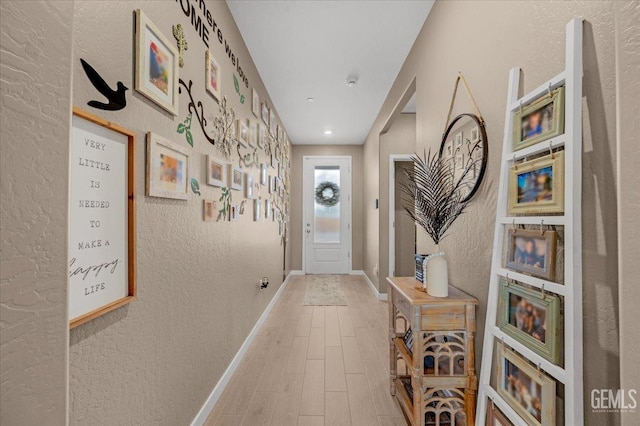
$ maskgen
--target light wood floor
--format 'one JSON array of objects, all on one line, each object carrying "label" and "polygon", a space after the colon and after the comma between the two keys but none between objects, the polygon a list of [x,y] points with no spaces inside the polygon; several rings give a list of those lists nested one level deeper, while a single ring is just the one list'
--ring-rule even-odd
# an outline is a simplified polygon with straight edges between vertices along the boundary
[{"label": "light wood floor", "polygon": [[207,426],[271,425],[276,426],[356,425],[371,426],[406,426],[398,404],[389,394],[389,374],[388,315],[387,303],[377,300],[361,276],[339,276],[349,306],[303,306],[306,276],[296,276],[292,278],[206,422]]}]

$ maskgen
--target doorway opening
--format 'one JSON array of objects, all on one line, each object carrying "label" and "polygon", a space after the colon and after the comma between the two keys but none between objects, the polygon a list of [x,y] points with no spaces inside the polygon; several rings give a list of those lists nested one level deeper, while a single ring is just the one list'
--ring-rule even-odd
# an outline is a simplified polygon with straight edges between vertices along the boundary
[{"label": "doorway opening", "polygon": [[410,156],[406,155],[391,155],[389,167],[389,275],[401,277],[412,276],[415,271],[416,235],[416,225],[404,210],[403,203],[403,194],[398,188],[398,184],[407,180],[406,172],[413,168],[414,164]]},{"label": "doorway opening", "polygon": [[302,255],[304,272],[308,274],[350,274],[352,265],[351,186],[352,188],[351,174],[352,158],[348,156],[304,156],[303,161],[303,218],[302,243],[303,251]]}]

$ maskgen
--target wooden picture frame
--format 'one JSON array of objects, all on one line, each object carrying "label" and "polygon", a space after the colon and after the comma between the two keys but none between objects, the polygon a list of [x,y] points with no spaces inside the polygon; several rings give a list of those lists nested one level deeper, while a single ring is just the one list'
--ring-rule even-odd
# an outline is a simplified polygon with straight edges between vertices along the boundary
[{"label": "wooden picture frame", "polygon": [[505,264],[506,268],[519,272],[525,273],[551,281],[555,280],[556,261],[557,235],[556,231],[546,230],[509,229],[507,235],[507,256]]},{"label": "wooden picture frame", "polygon": [[252,88],[252,111],[253,115],[257,118],[260,118],[261,111],[260,110],[260,101],[258,93],[255,89]]},{"label": "wooden picture frame", "polygon": [[237,141],[243,148],[247,148],[249,144],[249,128],[247,120],[243,119],[238,119],[236,122],[237,127],[236,130]]},{"label": "wooden picture frame", "polygon": [[243,190],[243,178],[244,174],[241,168],[237,167],[232,164],[228,164],[228,186],[233,190]]},{"label": "wooden picture frame", "polygon": [[[498,344],[497,353],[497,392],[529,425],[538,426],[556,426],[556,382],[551,379],[531,365],[522,357],[502,344]],[[517,380],[520,385],[520,390],[516,391],[513,383]],[[523,388],[529,395],[522,398]],[[520,392],[520,398],[516,398],[515,392]],[[526,408],[526,404],[531,407]]]},{"label": "wooden picture frame", "polygon": [[486,424],[488,426],[514,426],[512,422],[508,420],[506,416],[493,404],[493,403],[489,404],[487,409]]},{"label": "wooden picture frame", "polygon": [[218,187],[225,187],[225,170],[226,166],[224,162],[220,162],[214,157],[208,154],[206,158],[207,160],[207,179],[206,183],[211,186]]},{"label": "wooden picture frame", "polygon": [[564,108],[565,104],[564,99],[564,87],[560,87],[552,91],[537,99],[528,105],[516,110],[514,120],[513,150],[516,151],[560,135],[564,133],[564,117],[565,113]]},{"label": "wooden picture frame", "polygon": [[205,86],[206,90],[218,103],[221,99],[221,77],[222,73],[219,65],[210,50],[205,50]]},{"label": "wooden picture frame", "polygon": [[215,200],[211,200],[203,199],[203,220],[206,222],[212,221],[216,221],[218,212],[217,209],[217,203]]},{"label": "wooden picture frame", "polygon": [[178,87],[179,76],[178,53],[176,48],[159,30],[140,8],[135,11],[136,23],[135,27],[136,35],[135,69],[134,89],[173,115],[178,115],[179,108]]},{"label": "wooden picture frame", "polygon": [[146,135],[147,143],[146,172],[146,195],[155,197],[185,200],[189,199],[189,189],[191,174],[190,156],[189,150],[162,137],[149,131]]},{"label": "wooden picture frame", "polygon": [[560,363],[560,351],[562,339],[562,320],[560,310],[560,299],[557,295],[535,291],[521,285],[516,282],[509,282],[503,277],[500,281],[498,321],[498,325],[502,331],[546,359],[555,364]]},{"label": "wooden picture frame", "polygon": [[74,328],[136,300],[137,294],[136,267],[136,207],[135,194],[136,133],[74,106],[72,117],[72,133],[70,143],[69,210],[69,243],[68,247],[69,271],[68,318],[70,328]]},{"label": "wooden picture frame", "polygon": [[559,151],[543,157],[513,165],[510,170],[509,185],[508,214],[512,215],[523,214],[564,214],[564,151]]}]

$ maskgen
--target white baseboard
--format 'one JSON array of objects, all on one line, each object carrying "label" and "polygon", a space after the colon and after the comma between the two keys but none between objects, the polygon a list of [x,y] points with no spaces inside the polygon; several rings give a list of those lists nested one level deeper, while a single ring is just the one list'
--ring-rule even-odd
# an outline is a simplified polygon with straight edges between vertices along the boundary
[{"label": "white baseboard", "polygon": [[360,270],[352,270],[349,275],[359,275],[363,276],[365,280],[368,284],[374,294],[375,297],[379,300],[384,301],[388,300],[388,297],[386,293],[380,293],[364,271]]},{"label": "white baseboard", "polygon": [[305,272],[301,270],[291,270],[289,274],[289,276],[294,276],[305,275]]},{"label": "white baseboard", "polygon": [[222,394],[245,355],[249,347],[259,332],[269,314],[293,275],[305,275],[299,271],[291,271],[282,284],[266,308],[243,343],[231,362],[197,414],[191,424],[191,426],[202,426],[205,422]]}]

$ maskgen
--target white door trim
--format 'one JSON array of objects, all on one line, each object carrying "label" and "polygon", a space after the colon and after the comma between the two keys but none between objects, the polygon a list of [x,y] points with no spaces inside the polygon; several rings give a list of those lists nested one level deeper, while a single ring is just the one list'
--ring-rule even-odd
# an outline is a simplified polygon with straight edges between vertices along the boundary
[{"label": "white door trim", "polygon": [[395,163],[398,162],[412,161],[411,155],[405,154],[391,154],[389,157],[389,212],[389,267],[389,276],[393,276],[395,268],[395,204]]},{"label": "white door trim", "polygon": [[353,225],[352,220],[353,181],[353,165],[352,156],[318,156],[303,156],[303,163],[302,202],[303,207],[302,212],[302,221],[301,226],[302,230],[301,234],[302,242],[302,272],[306,275],[306,245],[305,236],[306,231],[305,222],[308,212],[307,203],[305,202],[307,194],[304,182],[307,163],[305,160],[310,159],[326,159],[349,160],[351,197],[348,203],[348,211],[349,231],[347,235],[348,239],[348,250],[349,254],[348,263],[348,271],[352,271],[352,261],[353,257],[352,242]]}]

